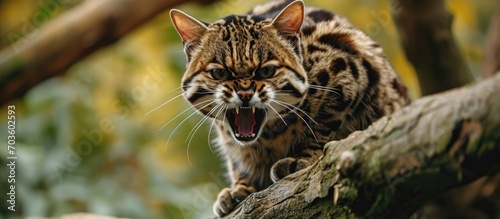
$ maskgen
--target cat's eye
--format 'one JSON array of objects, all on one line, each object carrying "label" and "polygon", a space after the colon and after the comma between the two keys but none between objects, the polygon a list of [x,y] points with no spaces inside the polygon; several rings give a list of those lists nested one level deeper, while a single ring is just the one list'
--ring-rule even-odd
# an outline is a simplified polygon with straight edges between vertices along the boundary
[{"label": "cat's eye", "polygon": [[273,77],[276,72],[277,68],[278,67],[274,65],[270,65],[268,66],[267,66],[260,68],[256,70],[255,75],[258,79],[259,78],[265,79]]},{"label": "cat's eye", "polygon": [[216,80],[226,80],[229,76],[229,71],[225,70],[227,69],[219,68],[214,68],[210,70],[209,71],[210,75]]}]

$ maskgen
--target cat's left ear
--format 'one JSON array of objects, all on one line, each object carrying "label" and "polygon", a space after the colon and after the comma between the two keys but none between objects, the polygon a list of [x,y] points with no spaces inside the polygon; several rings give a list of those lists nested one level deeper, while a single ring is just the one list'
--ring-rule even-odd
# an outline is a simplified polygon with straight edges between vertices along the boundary
[{"label": "cat's left ear", "polygon": [[208,27],[202,22],[190,16],[179,10],[173,9],[170,12],[170,16],[173,24],[182,39],[184,44],[186,44],[194,40],[203,34]]},{"label": "cat's left ear", "polygon": [[302,0],[298,0],[291,3],[282,10],[274,19],[272,23],[278,30],[281,34],[290,35],[299,33],[301,27],[304,19],[304,4]]}]

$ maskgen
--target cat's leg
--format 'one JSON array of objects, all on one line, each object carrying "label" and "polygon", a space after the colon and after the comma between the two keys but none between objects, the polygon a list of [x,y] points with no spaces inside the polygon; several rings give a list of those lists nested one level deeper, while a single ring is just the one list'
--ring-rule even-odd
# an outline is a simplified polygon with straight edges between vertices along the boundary
[{"label": "cat's leg", "polygon": [[292,174],[309,166],[314,163],[317,159],[323,155],[323,146],[318,143],[314,143],[306,144],[309,146],[304,147],[297,153],[290,157],[288,157],[278,160],[271,168],[271,179],[275,182],[283,178],[288,175]]},{"label": "cat's leg", "polygon": [[227,214],[234,209],[237,204],[245,199],[250,194],[257,191],[250,178],[248,174],[242,173],[234,169],[233,165],[229,165],[229,168],[232,184],[231,188],[225,188],[219,193],[216,201],[213,206],[213,211],[217,216],[221,217]]}]

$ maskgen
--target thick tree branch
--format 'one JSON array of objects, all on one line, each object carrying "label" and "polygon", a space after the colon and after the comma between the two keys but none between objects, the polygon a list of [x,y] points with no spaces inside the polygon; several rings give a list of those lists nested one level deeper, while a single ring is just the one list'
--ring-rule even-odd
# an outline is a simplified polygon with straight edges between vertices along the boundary
[{"label": "thick tree branch", "polygon": [[363,218],[407,218],[425,202],[449,189],[465,184],[489,173],[498,172],[500,165],[500,103],[497,98],[500,91],[500,74],[488,80],[482,81],[472,86],[426,97],[419,100],[390,116],[384,117],[362,132],[356,132],[344,140],[328,143],[325,148],[325,155],[317,163],[305,170],[287,177],[265,190],[251,195],[238,206],[227,218],[316,218],[320,217]]},{"label": "thick tree branch", "polygon": [[406,56],[416,70],[423,95],[428,95],[465,85],[474,79],[460,51],[451,31],[452,16],[445,8],[444,0],[424,0],[418,1],[398,0],[394,0],[398,10],[392,15],[399,33]]},{"label": "thick tree branch", "polygon": [[[42,81],[61,73],[73,64],[95,51],[118,40],[136,27],[163,11],[176,5],[190,1],[188,0],[96,0],[94,1],[85,1],[75,9],[71,10],[51,21],[41,28],[33,38],[25,40],[0,52],[0,106],[13,99],[19,97],[32,87]],[[191,0],[191,2],[208,3],[216,0]]]}]

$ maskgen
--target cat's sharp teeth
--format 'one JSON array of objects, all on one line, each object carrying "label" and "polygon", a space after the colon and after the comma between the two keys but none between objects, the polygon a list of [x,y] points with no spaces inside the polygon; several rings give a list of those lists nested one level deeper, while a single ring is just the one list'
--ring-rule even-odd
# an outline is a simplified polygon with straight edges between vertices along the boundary
[{"label": "cat's sharp teeth", "polygon": [[238,105],[235,109],[237,115],[238,114],[239,114],[240,107]]},{"label": "cat's sharp teeth", "polygon": [[255,137],[255,135],[257,134],[253,133],[252,132],[251,137]]},{"label": "cat's sharp teeth", "polygon": [[236,138],[237,137],[240,137],[240,134],[239,133],[235,133]]},{"label": "cat's sharp teeth", "polygon": [[[256,108],[254,107],[252,107],[252,112],[255,113]],[[252,137],[253,137],[253,136],[252,135]]]}]

